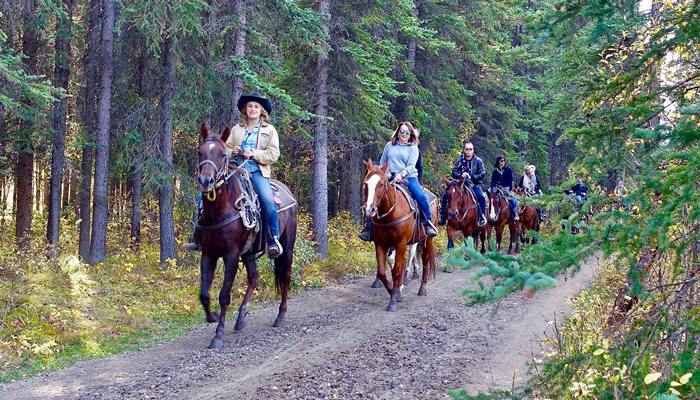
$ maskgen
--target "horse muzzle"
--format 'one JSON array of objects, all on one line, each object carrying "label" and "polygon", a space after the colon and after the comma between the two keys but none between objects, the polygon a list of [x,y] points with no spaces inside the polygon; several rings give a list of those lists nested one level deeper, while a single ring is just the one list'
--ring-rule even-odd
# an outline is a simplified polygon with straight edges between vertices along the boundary
[{"label": "horse muzzle", "polygon": [[370,208],[365,208],[365,216],[371,218],[377,215],[377,211],[376,207],[372,207]]},{"label": "horse muzzle", "polygon": [[457,218],[458,216],[458,212],[456,211],[452,212],[454,211],[449,211],[448,214],[448,218]]},{"label": "horse muzzle", "polygon": [[207,176],[199,176],[197,179],[197,184],[199,189],[202,193],[206,193],[210,192],[214,189],[215,181],[213,177]]}]

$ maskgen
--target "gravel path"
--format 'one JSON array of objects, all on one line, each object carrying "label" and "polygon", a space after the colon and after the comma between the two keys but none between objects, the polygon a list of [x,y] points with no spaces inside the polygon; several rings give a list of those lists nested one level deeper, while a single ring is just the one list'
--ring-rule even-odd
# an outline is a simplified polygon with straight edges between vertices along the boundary
[{"label": "gravel path", "polygon": [[419,282],[413,281],[405,288],[403,300],[395,313],[385,312],[390,297],[385,289],[370,289],[374,277],[365,277],[346,284],[298,294],[289,301],[286,327],[272,328],[278,304],[252,311],[248,318],[248,327],[241,332],[233,332],[234,318],[230,317],[224,337],[225,347],[221,350],[207,350],[216,325],[202,325],[181,338],[140,351],[126,353],[104,359],[81,362],[59,371],[0,386],[0,398],[5,399],[380,399],[449,399],[446,390],[464,388],[473,394],[491,387],[505,389],[525,382],[527,363],[533,355],[540,357],[539,341],[555,316],[558,321],[571,310],[566,299],[592,281],[599,259],[591,256],[576,276],[567,280],[560,279],[558,288],[538,293],[528,300],[520,291],[503,300],[496,314],[492,315],[493,304],[465,308],[461,290],[470,286],[469,278],[474,272],[458,270],[448,275],[439,266],[436,280],[428,282],[428,297],[417,297]]}]

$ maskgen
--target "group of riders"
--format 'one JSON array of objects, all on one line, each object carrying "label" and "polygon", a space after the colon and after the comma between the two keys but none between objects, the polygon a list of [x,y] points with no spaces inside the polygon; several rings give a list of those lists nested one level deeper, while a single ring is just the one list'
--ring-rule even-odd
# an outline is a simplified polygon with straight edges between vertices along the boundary
[{"label": "group of riders", "polygon": [[[274,126],[264,120],[273,112],[270,100],[256,93],[239,97],[237,104],[243,120],[233,128],[227,142],[227,157],[246,170],[260,202],[263,219],[269,227],[270,234],[267,240],[267,256],[272,259],[279,257],[284,251],[279,241],[278,217],[270,181],[271,165],[280,157],[279,136]],[[437,229],[433,222],[427,198],[420,184],[422,173],[421,155],[418,146],[420,132],[408,121],[398,122],[389,141],[385,146],[380,161],[380,167],[388,162],[387,177],[395,183],[407,183],[408,189],[420,208],[421,222],[428,237],[437,236]],[[483,162],[474,152],[474,145],[470,142],[464,142],[462,153],[452,168],[452,176],[456,179],[464,179],[465,186],[472,189],[479,203],[478,226],[481,227],[487,224],[485,216],[486,200],[481,185],[486,174]],[[511,217],[514,221],[518,220],[517,201],[510,193],[514,183],[513,170],[507,165],[505,156],[500,156],[496,159],[490,185],[492,191],[500,187],[509,198]],[[517,186],[527,195],[537,195],[541,193],[540,182],[533,165],[527,165]],[[200,250],[199,239],[201,233],[196,228],[191,242],[183,244],[183,248],[190,250]],[[446,221],[447,195],[442,196],[440,220],[437,225],[444,225]],[[587,190],[581,181],[575,191],[577,201],[583,201]],[[367,242],[371,240],[370,218],[359,237]]]}]

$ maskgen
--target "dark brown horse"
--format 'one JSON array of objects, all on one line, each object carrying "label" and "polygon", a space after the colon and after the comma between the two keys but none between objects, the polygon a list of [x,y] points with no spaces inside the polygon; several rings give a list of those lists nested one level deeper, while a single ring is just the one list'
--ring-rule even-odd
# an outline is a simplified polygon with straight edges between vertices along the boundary
[{"label": "dark brown horse", "polygon": [[[448,238],[448,249],[454,248],[454,237],[456,231],[461,231],[465,238],[472,236],[474,240],[474,246],[477,247],[480,232],[482,241],[481,248],[481,253],[485,253],[484,243],[485,229],[479,229],[477,224],[478,216],[478,204],[472,196],[464,187],[464,179],[456,180],[443,179],[446,185],[447,201],[447,222],[446,227]],[[451,272],[451,270],[446,270],[446,272]]]},{"label": "dark brown horse", "polygon": [[[203,207],[198,226],[203,232],[200,240],[202,252],[201,263],[201,281],[200,300],[203,306],[207,322],[218,322],[215,336],[208,348],[221,348],[223,344],[222,336],[225,328],[226,315],[231,299],[231,291],[238,269],[239,259],[242,259],[247,271],[247,289],[238,313],[235,330],[239,331],[245,328],[248,306],[258,282],[258,272],[255,260],[265,248],[265,237],[254,237],[255,213],[250,217],[244,200],[250,197],[242,195],[245,182],[241,177],[248,173],[234,166],[229,167],[225,143],[230,134],[230,130],[227,126],[221,135],[210,135],[205,124],[201,124],[200,131],[203,141],[199,148],[199,160],[197,184],[203,195]],[[297,217],[297,206],[295,202],[279,213],[280,242],[283,248],[283,254],[274,260],[275,287],[282,298],[278,315],[274,323],[275,327],[284,325],[287,306],[287,298],[290,287],[293,252],[296,237]],[[210,308],[210,297],[209,292],[219,257],[224,259],[224,275],[223,284],[219,295],[220,313],[212,312]],[[288,192],[289,188],[274,180],[274,185]],[[257,224],[261,223],[257,216]]]},{"label": "dark brown horse", "polygon": [[500,251],[503,232],[507,223],[510,233],[510,241],[508,254],[512,254],[513,250],[513,242],[516,242],[515,251],[517,254],[520,250],[517,227],[510,216],[510,206],[508,202],[506,194],[502,188],[496,187],[489,192],[487,208],[488,209],[487,216],[488,223],[487,228],[487,239],[490,243],[491,232],[495,227],[496,235],[496,251]]},{"label": "dark brown horse", "polygon": [[[521,205],[518,212],[519,220],[517,223],[518,232],[520,233],[519,240],[522,244],[529,243],[529,238],[526,237],[526,231],[532,231],[539,232],[540,228],[540,221],[539,214],[536,207],[531,205]],[[515,194],[521,196],[529,196],[525,190],[525,188],[515,188]],[[537,239],[533,238],[531,243],[536,244]]]},{"label": "dark brown horse", "polygon": [[[425,229],[418,223],[419,230],[414,234],[415,221],[420,217],[411,208],[409,202],[403,193],[398,189],[394,183],[388,181],[385,174],[388,168],[388,163],[381,167],[372,164],[372,160],[362,161],[367,168],[367,173],[364,179],[364,192],[366,200],[365,209],[366,216],[372,218],[372,229],[374,237],[377,266],[377,276],[391,296],[387,311],[393,312],[397,310],[396,302],[402,300],[402,291],[406,262],[405,258],[407,245],[420,242],[422,254],[423,270],[421,285],[418,292],[419,297],[427,294],[425,287],[428,280],[435,277],[436,261],[433,245],[433,238],[426,238]],[[386,274],[387,253],[392,246],[396,251],[396,257],[392,272],[392,282],[388,280]],[[432,219],[437,218],[437,209],[434,202],[431,206]]]}]

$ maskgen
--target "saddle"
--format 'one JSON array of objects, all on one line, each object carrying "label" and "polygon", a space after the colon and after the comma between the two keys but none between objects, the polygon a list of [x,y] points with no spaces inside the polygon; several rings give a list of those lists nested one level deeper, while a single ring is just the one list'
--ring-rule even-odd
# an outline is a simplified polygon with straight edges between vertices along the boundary
[{"label": "saddle", "polygon": [[[408,185],[407,180],[402,180],[399,184],[395,184],[395,186],[406,198],[412,211],[420,218],[414,218],[414,223],[413,234],[408,243],[410,245],[419,242],[425,238],[425,234],[422,230],[422,222],[427,222],[427,217],[422,212],[416,200],[408,189]],[[424,193],[426,197],[429,206],[436,202],[437,196],[427,189],[422,187]]]},{"label": "saddle", "polygon": [[[261,206],[247,171],[242,169],[236,168],[236,180],[241,190],[241,194],[235,202],[248,233],[247,241],[242,251],[242,257],[243,261],[259,258],[265,251],[265,247],[272,235],[268,222],[261,223],[265,219],[264,215],[261,211]],[[298,204],[289,190],[278,181],[270,179],[270,182],[273,193],[274,203],[278,214]]]}]

